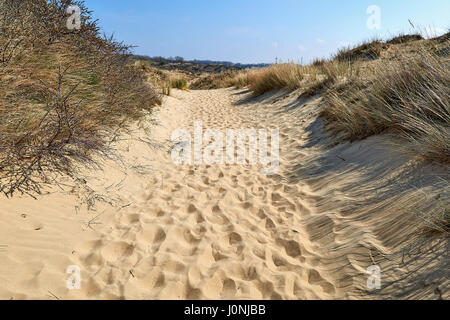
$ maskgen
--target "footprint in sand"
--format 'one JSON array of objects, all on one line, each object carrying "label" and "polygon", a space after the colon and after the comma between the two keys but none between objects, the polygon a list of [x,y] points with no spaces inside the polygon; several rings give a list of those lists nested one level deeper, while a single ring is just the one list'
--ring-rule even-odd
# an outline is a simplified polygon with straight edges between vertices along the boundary
[{"label": "footprint in sand", "polygon": [[123,259],[132,255],[134,251],[134,247],[131,245],[125,242],[121,241],[115,241],[117,242],[112,242],[106,245],[102,250],[102,255],[104,259],[110,262],[115,262],[118,260]]}]

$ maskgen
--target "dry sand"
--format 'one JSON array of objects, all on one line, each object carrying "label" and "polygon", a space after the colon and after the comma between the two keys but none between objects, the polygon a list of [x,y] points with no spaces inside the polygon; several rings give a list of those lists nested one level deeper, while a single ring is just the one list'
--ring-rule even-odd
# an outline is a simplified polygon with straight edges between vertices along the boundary
[{"label": "dry sand", "polygon": [[[372,137],[364,141],[331,146],[333,139],[327,138],[317,110],[321,97],[308,100],[298,99],[298,93],[287,94],[280,91],[254,100],[243,90],[222,89],[206,91],[174,91],[155,115],[159,123],[150,134],[138,129],[118,145],[123,161],[104,161],[104,171],[89,172],[85,188],[53,188],[37,200],[22,196],[11,199],[0,198],[0,299],[344,299],[419,298],[430,299],[449,298],[449,273],[448,240],[444,238],[426,241],[415,237],[421,220],[416,213],[430,205],[439,205],[438,195],[447,187],[448,175],[444,168],[421,164],[409,157],[390,150],[391,136]],[[193,131],[193,122],[201,119],[205,129],[280,128],[281,164],[279,174],[271,176],[261,175],[259,166],[242,165],[176,166],[168,153],[170,134],[179,127]],[[382,272],[382,290],[368,291],[366,268],[378,264]],[[66,268],[71,265],[80,266],[82,283],[80,290],[68,290]]]}]

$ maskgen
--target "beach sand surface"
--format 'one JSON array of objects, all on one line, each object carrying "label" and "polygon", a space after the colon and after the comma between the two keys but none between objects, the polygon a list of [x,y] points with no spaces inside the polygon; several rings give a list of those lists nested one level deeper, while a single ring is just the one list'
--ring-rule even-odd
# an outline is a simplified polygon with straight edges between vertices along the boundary
[{"label": "beach sand surface", "polygon": [[[86,171],[86,185],[51,187],[36,199],[19,195],[9,199],[0,197],[0,299],[386,299],[449,299],[449,279],[448,239],[437,236],[427,239],[417,236],[423,221],[419,213],[444,201],[439,195],[447,187],[448,173],[441,167],[422,163],[410,156],[397,152],[392,144],[394,137],[383,135],[352,143],[334,144],[335,138],[328,135],[319,115],[321,96],[304,99],[297,93],[275,92],[253,99],[246,90],[222,89],[203,91],[174,91],[156,111],[150,133],[137,126],[117,144],[120,158],[102,161],[103,170]],[[280,168],[277,174],[263,175],[260,165],[176,165],[170,157],[171,134],[179,128],[193,132],[195,121],[202,121],[203,129],[280,129]],[[367,268],[374,265],[380,267],[381,289],[369,290]],[[69,266],[77,266],[81,272],[81,286],[78,291],[67,288]]]}]

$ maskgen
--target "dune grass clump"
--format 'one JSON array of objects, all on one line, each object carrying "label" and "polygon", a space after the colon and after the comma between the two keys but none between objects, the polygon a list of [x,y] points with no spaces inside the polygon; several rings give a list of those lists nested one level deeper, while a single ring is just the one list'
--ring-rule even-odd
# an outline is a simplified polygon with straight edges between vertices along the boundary
[{"label": "dune grass clump", "polygon": [[423,36],[419,34],[400,34],[385,42],[388,44],[398,44],[407,43],[415,41],[424,40]]},{"label": "dune grass clump", "polygon": [[408,145],[402,148],[422,156],[426,159],[444,163],[450,163],[450,60],[441,58],[423,46],[414,56],[409,56],[390,61],[382,61],[372,70],[372,74],[368,74],[368,79],[358,79],[350,81],[328,92],[325,97],[327,101],[326,106],[322,114],[328,121],[330,130],[344,135],[344,139],[353,140],[363,139],[369,136],[390,130],[403,137],[408,141]]},{"label": "dune grass clump", "polygon": [[315,58],[311,64],[312,66],[316,67],[320,67],[325,65],[328,61],[328,60],[321,58]]},{"label": "dune grass clump", "polygon": [[[148,114],[159,98],[156,92],[147,82],[143,73],[129,64],[129,47],[100,35],[99,28],[82,1],[0,0],[0,193],[10,196],[17,192],[33,195],[40,192],[41,186],[62,173],[76,178],[78,168],[96,164],[95,155],[107,157],[111,154],[111,142],[134,122]],[[81,10],[81,30],[69,30],[66,25],[68,17],[66,10],[69,5],[78,5]]]},{"label": "dune grass clump", "polygon": [[342,62],[351,62],[359,60],[362,61],[367,61],[374,60],[380,57],[382,51],[387,48],[387,44],[382,41],[378,39],[363,42],[355,47],[349,47],[338,50],[337,54],[334,57],[335,60]]},{"label": "dune grass clump", "polygon": [[190,88],[196,90],[201,90],[216,89],[233,87],[240,88],[245,88],[248,84],[248,80],[247,75],[249,71],[247,70],[243,70],[241,71],[227,71],[219,73],[211,74],[199,78],[195,80],[191,83]]},{"label": "dune grass clump", "polygon": [[445,206],[438,206],[435,209],[425,213],[419,213],[419,215],[424,221],[424,233],[430,236],[437,235],[443,235],[448,238],[450,238],[450,208],[448,204]]},{"label": "dune grass clump", "polygon": [[172,83],[168,82],[164,84],[161,84],[161,92],[163,95],[170,96],[171,94],[171,84]]},{"label": "dune grass clump", "polygon": [[140,60],[136,60],[135,62],[134,60],[134,67],[142,71],[143,72],[149,72],[151,70],[151,66],[149,62],[147,61]]},{"label": "dune grass clump", "polygon": [[170,86],[177,89],[184,90],[188,89],[188,83],[187,79],[183,78],[175,78],[170,81]]},{"label": "dune grass clump", "polygon": [[254,72],[249,73],[248,76],[249,89],[257,95],[261,95],[267,92],[275,90],[284,89],[293,90],[300,87],[304,78],[304,70],[300,65],[293,63],[288,63],[286,64],[276,64]]},{"label": "dune grass clump", "polygon": [[335,60],[331,61],[322,59],[320,60],[315,60],[311,65],[303,66],[294,63],[274,65],[266,68],[252,71],[247,74],[247,80],[248,88],[257,96],[265,93],[271,91],[283,89],[290,90],[294,90],[301,89],[304,96],[313,96],[323,92],[334,85],[337,82],[343,79],[348,79],[360,73],[360,67],[358,63],[340,62]]},{"label": "dune grass clump", "polygon": [[238,89],[244,88],[248,86],[248,72],[250,71],[243,71],[239,72],[229,81],[230,87],[234,87]]}]

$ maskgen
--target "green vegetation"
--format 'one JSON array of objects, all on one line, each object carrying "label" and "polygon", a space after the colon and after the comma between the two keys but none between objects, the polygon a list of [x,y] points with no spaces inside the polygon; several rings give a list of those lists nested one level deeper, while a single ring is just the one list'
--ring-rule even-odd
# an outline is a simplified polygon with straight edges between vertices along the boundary
[{"label": "green vegetation", "polygon": [[175,78],[170,81],[170,86],[177,89],[184,90],[188,89],[188,80],[185,78]]}]

